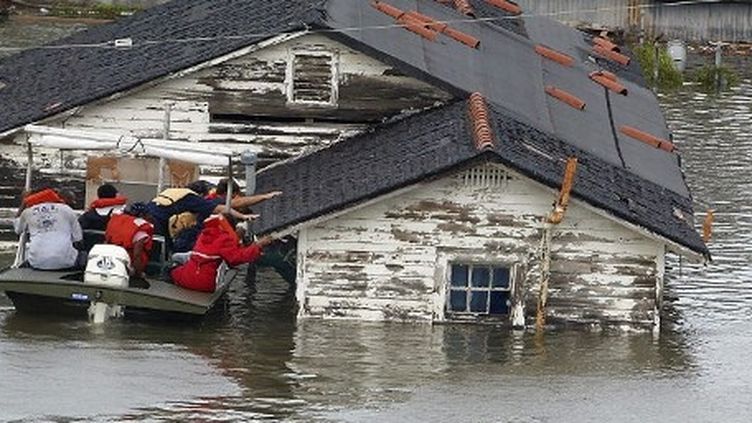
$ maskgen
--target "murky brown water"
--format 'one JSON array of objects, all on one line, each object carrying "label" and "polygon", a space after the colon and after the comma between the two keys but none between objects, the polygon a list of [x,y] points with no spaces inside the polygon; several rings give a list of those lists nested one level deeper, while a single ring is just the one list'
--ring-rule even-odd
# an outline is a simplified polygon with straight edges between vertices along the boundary
[{"label": "murky brown water", "polygon": [[686,176],[697,200],[718,209],[713,246],[714,262],[706,267],[672,260],[667,291],[666,323],[658,340],[649,334],[601,334],[564,331],[549,333],[542,339],[493,327],[380,324],[346,322],[294,321],[292,294],[284,283],[264,275],[256,288],[236,285],[225,318],[190,327],[112,322],[98,328],[86,322],[44,319],[16,315],[6,298],[0,296],[0,421],[290,421],[587,422],[704,421],[745,422],[752,420],[752,368],[746,361],[752,346],[752,246],[752,173],[752,140],[748,134],[752,119],[752,82],[749,74],[737,90],[716,98],[693,93],[691,89],[660,98],[684,157]]}]

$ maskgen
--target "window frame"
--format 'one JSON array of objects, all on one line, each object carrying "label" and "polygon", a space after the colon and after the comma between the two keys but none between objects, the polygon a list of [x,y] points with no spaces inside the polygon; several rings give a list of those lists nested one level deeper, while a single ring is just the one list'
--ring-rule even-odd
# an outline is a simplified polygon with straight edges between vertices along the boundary
[{"label": "window frame", "polygon": [[[317,106],[322,107],[336,107],[339,99],[338,85],[339,77],[339,54],[335,51],[308,49],[296,49],[288,51],[287,65],[286,70],[286,89],[287,105]],[[295,100],[295,60],[296,56],[308,56],[327,57],[330,59],[331,73],[331,79],[330,84],[331,88],[330,101]]]},{"label": "window frame", "polygon": [[[493,321],[507,321],[513,313],[515,284],[516,279],[517,265],[506,261],[482,261],[456,259],[447,261],[446,266],[444,301],[443,300],[444,321],[476,321],[480,320]],[[491,314],[491,292],[507,292],[507,314]],[[474,268],[486,268],[490,270],[488,288],[472,287],[472,276]],[[487,292],[486,312],[471,312],[471,295],[473,291]],[[458,265],[467,267],[467,285],[463,288],[452,287],[452,281],[453,267]],[[493,287],[493,272],[494,268],[508,268],[508,286],[503,289]],[[466,311],[456,311],[451,309],[451,291],[464,291],[466,295]]]}]

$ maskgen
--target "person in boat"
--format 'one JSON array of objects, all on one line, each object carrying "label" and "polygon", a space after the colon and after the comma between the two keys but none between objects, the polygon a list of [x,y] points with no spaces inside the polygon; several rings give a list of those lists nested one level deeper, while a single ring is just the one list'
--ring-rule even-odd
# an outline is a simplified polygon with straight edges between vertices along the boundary
[{"label": "person in boat", "polygon": [[77,215],[68,204],[64,196],[52,189],[47,188],[25,195],[13,226],[17,234],[29,233],[29,241],[25,259],[26,263],[33,268],[41,270],[59,270],[73,268],[81,265],[85,260],[74,246],[82,240],[82,230],[77,219]]},{"label": "person in boat", "polygon": [[150,221],[146,204],[142,203],[133,203],[121,212],[114,212],[111,216],[105,232],[105,243],[121,246],[128,252],[131,260],[131,276],[143,278],[153,243],[154,226]]},{"label": "person in boat", "polygon": [[[187,252],[192,249],[203,227],[202,223],[207,216],[193,210],[187,210],[174,214],[168,218],[167,233],[171,239],[172,252]],[[240,195],[240,188],[233,179],[233,197],[231,203],[231,216],[245,220],[253,219],[258,216],[251,214],[241,214],[234,210],[242,210],[266,200],[271,199],[281,194],[281,191],[274,191],[263,194],[247,196]],[[204,194],[203,199],[215,205],[214,213],[224,213],[225,198],[227,194],[227,179],[222,179],[214,192],[209,192],[212,186],[204,181],[194,181],[186,187],[198,195]],[[190,202],[195,206],[201,203],[193,197]]]},{"label": "person in boat", "polygon": [[209,200],[205,198],[189,188],[170,188],[163,191],[149,203],[147,203],[147,210],[149,214],[154,220],[155,232],[161,235],[170,236],[169,223],[171,217],[187,212],[195,214],[197,222],[201,222],[214,213],[219,213],[228,212],[235,218],[244,220],[250,217],[233,210],[226,210],[225,206],[220,199]]},{"label": "person in boat", "polygon": [[262,256],[264,247],[270,245],[274,240],[270,237],[264,237],[249,246],[243,246],[238,235],[229,220],[220,214],[216,214],[206,219],[197,241],[186,262],[173,269],[170,273],[172,279],[175,284],[188,289],[205,292],[214,292],[216,288],[217,273],[220,265],[225,262],[232,267],[247,263],[252,263]]},{"label": "person in boat", "polygon": [[97,199],[92,202],[88,210],[79,217],[79,222],[83,230],[92,230],[105,231],[110,217],[113,212],[123,211],[128,199],[119,195],[117,189],[112,185],[107,183],[100,186],[97,190]]}]

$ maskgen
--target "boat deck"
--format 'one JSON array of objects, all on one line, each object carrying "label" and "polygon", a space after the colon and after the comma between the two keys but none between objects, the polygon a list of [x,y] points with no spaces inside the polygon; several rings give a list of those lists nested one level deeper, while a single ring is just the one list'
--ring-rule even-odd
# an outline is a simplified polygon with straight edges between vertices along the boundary
[{"label": "boat deck", "polygon": [[14,293],[26,295],[57,298],[72,303],[87,304],[92,301],[99,301],[141,309],[197,315],[205,315],[225,292],[238,273],[235,269],[229,269],[225,275],[224,282],[214,293],[206,293],[184,289],[173,284],[156,279],[136,280],[131,282],[131,286],[125,288],[83,283],[83,271],[43,271],[30,268],[11,268],[0,272],[0,291],[6,291],[12,299]]}]

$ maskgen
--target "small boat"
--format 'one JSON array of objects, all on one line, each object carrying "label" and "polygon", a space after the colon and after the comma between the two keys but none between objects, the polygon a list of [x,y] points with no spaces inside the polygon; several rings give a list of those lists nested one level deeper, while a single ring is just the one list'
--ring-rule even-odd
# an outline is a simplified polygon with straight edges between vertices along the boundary
[{"label": "small boat", "polygon": [[[223,264],[218,271],[216,291],[212,293],[193,291],[174,285],[165,279],[169,258],[164,237],[155,235],[145,279],[128,277],[129,256],[121,247],[104,244],[104,233],[100,231],[84,231],[84,244],[92,245],[85,270],[63,270],[55,271],[39,270],[24,266],[27,235],[22,233],[18,243],[14,265],[0,271],[0,291],[4,291],[19,313],[54,314],[88,316],[94,323],[101,323],[111,318],[126,317],[153,319],[200,319],[218,306],[233,282],[242,277],[242,273]],[[117,136],[114,144],[111,135],[78,132],[69,134],[64,129],[28,126],[27,131],[38,135],[29,139],[29,164],[27,169],[26,190],[31,190],[32,147],[39,146],[48,148],[111,150],[127,152],[131,156],[136,150],[142,155],[160,157],[160,165],[164,164],[163,160],[171,158],[198,164],[227,166],[231,177],[233,153],[213,148],[211,154],[199,149],[193,144],[160,140],[150,144],[147,139],[124,140]],[[255,176],[255,153],[244,152],[242,160],[250,177]],[[160,171],[157,192],[161,191],[163,175]],[[246,188],[252,190],[253,182],[246,181]]]}]

